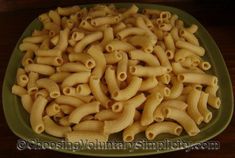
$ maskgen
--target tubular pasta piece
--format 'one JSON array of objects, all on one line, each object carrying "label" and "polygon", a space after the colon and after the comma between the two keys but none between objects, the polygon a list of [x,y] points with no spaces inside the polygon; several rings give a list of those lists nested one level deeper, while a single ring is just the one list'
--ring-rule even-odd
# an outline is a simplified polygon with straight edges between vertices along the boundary
[{"label": "tubular pasta piece", "polygon": [[148,78],[142,81],[139,91],[146,91],[151,89],[157,86],[158,82],[159,81],[155,78],[157,77],[151,76],[153,77],[148,77]]},{"label": "tubular pasta piece", "polygon": [[17,70],[16,77],[16,81],[19,86],[24,87],[26,86],[29,80],[28,76],[26,74],[25,70],[21,68],[18,68]]},{"label": "tubular pasta piece", "polygon": [[69,72],[58,72],[53,74],[48,78],[50,79],[57,83],[60,83],[64,81],[64,79],[71,75]]},{"label": "tubular pasta piece", "polygon": [[142,35],[135,35],[137,36],[133,36],[128,39],[128,42],[132,44],[133,46],[137,47],[137,46],[141,47],[144,51],[144,52],[148,53],[152,53],[153,49],[153,45],[152,45],[150,36]]},{"label": "tubular pasta piece", "polygon": [[25,110],[29,113],[30,113],[32,108],[33,102],[33,101],[32,97],[28,94],[23,94],[25,95],[21,95],[21,102]]},{"label": "tubular pasta piece", "polygon": [[122,15],[123,18],[126,18],[137,13],[139,9],[135,4],[131,4],[133,5],[125,11]]},{"label": "tubular pasta piece", "polygon": [[55,100],[55,101],[57,104],[61,104],[70,105],[76,107],[81,106],[79,105],[84,104],[84,102],[77,98],[76,97],[68,96],[60,95],[62,96],[57,97]]},{"label": "tubular pasta piece", "polygon": [[91,70],[89,69],[84,65],[80,63],[76,63],[70,62],[72,63],[68,62],[70,63],[66,63],[59,67],[57,67],[57,71],[62,72],[60,71],[65,72],[78,72],[76,73],[81,72],[89,72],[89,74]]},{"label": "tubular pasta piece", "polygon": [[164,114],[162,113],[162,109],[165,108],[169,107],[178,109],[184,111],[185,111],[188,106],[184,101],[181,101],[179,100],[174,99],[172,100],[163,101],[155,110],[153,114],[154,120],[157,122],[162,122],[164,119]]},{"label": "tubular pasta piece", "polygon": [[171,82],[172,84],[170,96],[167,97],[173,99],[179,97],[182,93],[184,85],[183,84],[181,81],[177,80],[178,79],[174,77],[174,78],[171,79]]},{"label": "tubular pasta piece", "polygon": [[129,51],[134,49],[134,47],[130,44],[126,42],[122,41],[120,41],[115,39],[113,40],[106,45],[106,48],[105,46],[106,51],[111,52],[115,51],[116,50]]},{"label": "tubular pasta piece", "polygon": [[200,98],[198,104],[198,109],[202,116],[203,116],[203,120],[205,123],[209,123],[212,118],[212,112],[209,111],[207,107],[208,98],[209,94],[204,92],[201,92]]},{"label": "tubular pasta piece", "polygon": [[29,80],[27,86],[27,90],[29,94],[32,94],[38,91],[38,86],[37,88],[36,80],[38,80],[39,76],[39,74],[35,72],[30,72],[28,76],[29,78]]},{"label": "tubular pasta piece", "polygon": [[73,125],[73,130],[76,131],[97,131],[95,132],[99,131],[102,132],[104,124],[104,122],[103,121],[93,120],[85,120],[87,121],[83,121],[78,124],[77,123],[74,127]]},{"label": "tubular pasta piece", "polygon": [[35,51],[35,55],[38,56],[50,57],[55,56],[61,56],[62,55],[62,51],[58,49],[47,49],[49,50],[42,49],[37,49],[39,50]]},{"label": "tubular pasta piece", "polygon": [[170,96],[171,91],[170,88],[169,88],[163,84],[159,82],[155,87],[147,91],[150,93],[155,93],[159,92],[161,95],[166,97]]},{"label": "tubular pasta piece", "polygon": [[138,27],[130,27],[132,28],[127,28],[123,29],[116,34],[117,38],[121,40],[128,36],[135,35],[143,35],[147,32],[143,29]]},{"label": "tubular pasta piece", "polygon": [[161,83],[165,84],[169,84],[171,80],[172,76],[171,78],[171,75],[167,74],[163,74],[162,76],[158,77],[158,79]]},{"label": "tubular pasta piece", "polygon": [[51,66],[40,64],[29,64],[25,66],[26,73],[27,72],[35,72],[43,75],[47,75],[47,76],[51,75],[55,73],[55,69]]},{"label": "tubular pasta piece", "polygon": [[164,50],[161,46],[158,45],[154,47],[153,53],[155,53],[159,60],[162,67],[163,66],[168,67],[171,71],[172,69],[172,68],[168,58]]},{"label": "tubular pasta piece", "polygon": [[45,129],[45,126],[43,122],[42,115],[43,117],[43,112],[48,101],[48,100],[41,96],[37,97],[39,98],[36,98],[35,102],[33,103],[30,115],[30,123],[33,130],[35,132],[38,134],[42,133]]},{"label": "tubular pasta piece", "polygon": [[34,63],[33,59],[34,53],[33,51],[26,51],[26,52],[23,57],[22,60],[22,62],[21,62],[23,66],[27,66],[26,65]]},{"label": "tubular pasta piece", "polygon": [[144,77],[156,76],[160,76],[168,72],[170,70],[166,67],[160,66],[145,66],[138,65],[134,66],[129,66],[129,72],[133,75]]},{"label": "tubular pasta piece", "polygon": [[55,66],[59,66],[63,64],[63,58],[61,57],[36,57],[36,61],[38,64],[42,64]]},{"label": "tubular pasta piece", "polygon": [[92,33],[88,35],[87,35],[80,41],[75,45],[74,50],[76,53],[80,53],[83,52],[84,48],[91,43],[101,39],[103,37],[103,33],[101,32],[96,32]]},{"label": "tubular pasta piece", "polygon": [[107,142],[108,140],[108,136],[109,135],[105,134],[95,131],[71,131],[73,132],[69,132],[65,134],[65,137],[68,142],[78,142],[82,141],[82,142],[86,141],[91,142]]},{"label": "tubular pasta piece", "polygon": [[115,68],[114,70],[113,66],[108,66],[106,69],[105,76],[105,80],[107,84],[109,92],[112,93],[116,92],[115,91],[119,90],[119,88],[117,82],[115,72]]},{"label": "tubular pasta piece", "polygon": [[193,83],[207,85],[211,86],[216,85],[217,85],[218,81],[218,78],[215,76],[207,74],[191,73],[179,73],[177,77],[179,81],[182,81],[184,83]]},{"label": "tubular pasta piece", "polygon": [[126,105],[125,105],[123,110],[121,114],[117,119],[109,121],[104,121],[104,133],[108,133],[110,134],[118,132],[124,129],[133,123],[134,119],[135,111],[136,107],[140,106],[146,99],[144,95],[145,94],[140,94],[127,101]]},{"label": "tubular pasta piece", "polygon": [[110,109],[106,109],[108,110],[101,110],[100,112],[96,113],[95,118],[96,119],[100,121],[109,120],[113,120],[117,119],[120,115],[120,113],[114,112]]},{"label": "tubular pasta piece", "polygon": [[101,41],[100,45],[103,47],[105,47],[108,43],[114,39],[113,28],[111,27],[107,27],[109,28],[105,29],[103,34],[104,34],[103,40]]},{"label": "tubular pasta piece", "polygon": [[191,33],[185,29],[180,29],[179,31],[179,35],[186,39],[188,42],[194,45],[199,46],[199,41],[198,40],[193,33]]},{"label": "tubular pasta piece", "polygon": [[71,53],[73,54],[69,54],[69,59],[71,62],[78,61],[83,63],[86,67],[86,68],[91,69],[95,67],[96,66],[96,62],[95,61],[89,54],[85,53]]},{"label": "tubular pasta piece", "polygon": [[120,101],[127,100],[134,96],[135,96],[139,89],[141,85],[142,81],[142,79],[138,77],[137,78],[136,76],[132,78],[129,85],[124,89],[116,91],[114,91],[111,95],[114,100]]},{"label": "tubular pasta piece", "polygon": [[93,76],[93,74],[90,78],[89,82],[90,88],[92,93],[96,99],[96,100],[100,101],[101,105],[106,108],[108,108],[109,105],[111,100],[108,98],[102,90],[100,84],[100,78],[96,77],[98,76]]},{"label": "tubular pasta piece", "polygon": [[148,96],[146,101],[144,105],[144,107],[141,118],[140,123],[142,126],[146,126],[151,124],[154,120],[153,115],[154,111],[161,102],[163,100],[163,96],[159,93],[152,93],[152,94]]},{"label": "tubular pasta piece", "polygon": [[35,36],[27,37],[23,39],[23,43],[25,42],[28,43],[26,42],[32,43],[36,43],[34,44],[41,43],[47,38],[49,37],[46,35],[38,35],[40,36]]},{"label": "tubular pasta piece", "polygon": [[189,136],[193,136],[197,135],[200,131],[200,130],[197,126],[196,124],[186,112],[176,109],[172,108],[167,107],[169,108],[167,108],[163,109],[165,117],[171,119],[175,120],[176,121],[183,126],[183,127],[188,134]]},{"label": "tubular pasta piece", "polygon": [[96,101],[95,102],[91,102],[86,104],[81,105],[74,110],[72,112],[69,116],[68,121],[72,123],[77,123],[75,124],[79,123],[82,118],[87,115],[99,112],[99,107],[100,103]]},{"label": "tubular pasta piece", "polygon": [[110,25],[119,23],[119,22],[121,18],[121,17],[117,15],[118,16],[107,16],[95,18],[91,20],[91,24],[96,27],[107,24]]},{"label": "tubular pasta piece", "polygon": [[80,11],[80,7],[76,5],[75,6],[69,7],[65,7],[61,8],[63,7],[58,7],[57,10],[58,14],[64,16],[70,15],[75,13],[79,11]]},{"label": "tubular pasta piece", "polygon": [[21,43],[19,46],[19,50],[22,52],[25,51],[33,51],[33,52],[37,51],[39,47],[37,47],[39,46],[33,43],[27,42],[23,42],[25,43]]},{"label": "tubular pasta piece", "polygon": [[160,64],[158,60],[153,54],[149,54],[144,52],[140,50],[133,50],[129,52],[129,55],[131,59],[138,60],[145,62],[147,65],[152,66],[159,66]]},{"label": "tubular pasta piece", "polygon": [[181,48],[187,49],[191,51],[199,56],[204,56],[205,52],[205,49],[202,47],[193,45],[193,44],[187,42],[181,41],[177,41],[176,43],[176,47]]},{"label": "tubular pasta piece", "polygon": [[123,135],[123,141],[126,142],[130,142],[134,140],[135,135],[136,135],[141,132],[146,131],[144,130],[148,127],[144,126],[143,126],[139,123],[141,122],[136,121],[138,122],[134,122],[132,125],[128,126],[125,130],[124,128]]},{"label": "tubular pasta piece", "polygon": [[180,135],[183,129],[181,126],[173,122],[161,122],[159,123],[155,123],[147,127],[146,132],[145,130],[145,134],[148,140],[152,140],[158,135],[163,133],[167,133],[172,134],[178,136]]},{"label": "tubular pasta piece", "polygon": [[122,52],[118,51],[114,51],[111,53],[105,53],[104,56],[106,60],[106,63],[109,64],[114,64],[118,62],[122,59]]},{"label": "tubular pasta piece", "polygon": [[186,28],[185,28],[188,32],[193,33],[197,32],[198,28],[199,27],[195,24],[192,24],[190,27]]},{"label": "tubular pasta piece", "polygon": [[37,79],[36,83],[39,88],[43,88],[47,89],[51,98],[56,98],[60,96],[60,91],[59,87],[54,81],[47,78],[42,78],[38,80]]},{"label": "tubular pasta piece", "polygon": [[92,74],[93,75],[94,75],[100,78],[103,76],[105,70],[106,64],[105,56],[104,55],[100,46],[98,45],[94,45],[90,47],[87,52],[95,61],[96,65],[97,66],[93,69]]},{"label": "tubular pasta piece", "polygon": [[117,78],[119,81],[123,81],[126,80],[127,76],[127,71],[128,61],[128,57],[126,53],[124,52],[122,52],[122,59],[118,62],[117,69]]},{"label": "tubular pasta piece", "polygon": [[187,49],[178,49],[175,54],[174,58],[176,62],[180,62],[185,60],[187,58],[185,57],[193,56],[197,56],[198,58],[198,56],[189,50]]},{"label": "tubular pasta piece", "polygon": [[48,116],[44,116],[43,119],[44,126],[45,128],[45,132],[53,136],[58,137],[64,137],[67,132],[71,132],[72,131],[70,127],[66,127],[58,125]]},{"label": "tubular pasta piece", "polygon": [[53,116],[60,112],[60,107],[57,103],[53,102],[51,102],[51,104],[50,102],[48,106],[47,104],[46,110],[45,110],[47,115],[49,116]]},{"label": "tubular pasta piece", "polygon": [[74,73],[65,78],[61,85],[61,87],[71,87],[77,84],[82,83],[88,83],[89,79],[89,78],[91,74],[90,72],[80,72],[78,73]]},{"label": "tubular pasta piece", "polygon": [[190,116],[196,123],[196,124],[200,125],[203,120],[203,118],[200,112],[199,113],[198,104],[200,98],[201,92],[201,91],[194,89],[189,93],[187,100],[187,104],[189,105],[187,109],[187,112]]},{"label": "tubular pasta piece", "polygon": [[60,31],[59,36],[59,40],[54,49],[57,49],[63,51],[61,52],[65,51],[68,45],[68,41],[69,33],[70,30],[67,28],[63,29],[65,30]]}]

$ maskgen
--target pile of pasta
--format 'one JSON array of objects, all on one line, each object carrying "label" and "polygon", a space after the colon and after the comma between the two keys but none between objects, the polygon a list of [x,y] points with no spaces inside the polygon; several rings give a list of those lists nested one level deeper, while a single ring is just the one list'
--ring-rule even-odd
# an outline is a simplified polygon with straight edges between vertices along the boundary
[{"label": "pile of pasta", "polygon": [[204,60],[205,49],[201,46],[195,34],[198,29],[198,25],[185,26],[183,21],[179,19],[177,15],[166,11],[151,9],[145,9],[141,10],[134,4],[128,8],[116,8],[115,5],[97,5],[91,8],[81,8],[77,6],[58,8],[42,14],[38,18],[43,26],[41,30],[34,30],[31,36],[25,37],[19,46],[19,50],[24,53],[22,60],[22,66],[17,70],[16,81],[12,88],[12,93],[20,97],[24,109],[29,113],[31,128],[38,134],[45,132],[50,135],[63,138],[71,142],[83,140],[108,142],[109,135],[123,131],[123,141],[128,142],[133,141],[137,133],[144,132],[147,140],[152,140],[160,134],[167,133],[179,136],[184,129],[189,136],[196,136],[200,131],[199,126],[202,122],[207,123],[212,119],[212,113],[207,106],[218,109],[221,103],[220,98],[216,95],[218,88],[218,80],[216,76],[206,73],[211,67],[210,63]]}]

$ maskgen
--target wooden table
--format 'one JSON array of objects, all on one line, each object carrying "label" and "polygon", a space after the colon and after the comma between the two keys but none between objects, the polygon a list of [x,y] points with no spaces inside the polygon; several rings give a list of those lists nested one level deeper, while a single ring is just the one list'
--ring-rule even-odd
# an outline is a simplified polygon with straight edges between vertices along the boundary
[{"label": "wooden table", "polygon": [[[201,1],[197,2],[191,1],[186,2],[177,0],[171,0],[167,3],[158,2],[162,4],[173,6],[186,11],[198,19],[210,33],[218,45],[226,62],[233,84],[233,90],[235,90],[235,20],[234,18],[235,8],[231,0],[225,0],[221,2],[211,2],[204,3]],[[55,8],[56,6],[76,4],[76,1],[72,0],[64,2],[65,1],[57,1],[53,0],[47,3],[38,0],[30,1],[24,0],[19,2],[13,0],[0,2],[0,85],[2,85],[4,75],[10,55],[19,37],[29,23],[40,13],[49,9]],[[12,133],[8,127],[2,110],[0,110],[0,157],[57,157],[57,158],[64,157],[78,157],[74,155],[69,155],[48,150],[28,150],[20,151],[16,149],[16,142],[19,138]],[[201,157],[214,157],[212,158],[221,157],[235,157],[235,118],[233,117],[232,121],[225,131],[213,139],[220,142],[220,150],[212,151],[204,150],[196,151],[192,151],[188,153],[181,151],[159,155],[156,156],[161,157]],[[156,0],[148,0],[144,2],[156,3]],[[81,1],[77,1],[77,3],[82,3]],[[155,157],[154,155],[149,157]]]}]

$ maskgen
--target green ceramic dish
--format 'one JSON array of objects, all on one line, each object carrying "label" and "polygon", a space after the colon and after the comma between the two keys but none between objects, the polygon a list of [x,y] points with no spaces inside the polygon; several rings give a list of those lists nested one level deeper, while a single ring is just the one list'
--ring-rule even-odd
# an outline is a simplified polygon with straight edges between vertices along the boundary
[{"label": "green ceramic dish", "polygon": [[[218,110],[209,109],[213,111],[213,120],[207,125],[201,125],[201,132],[196,136],[190,137],[184,133],[182,136],[176,138],[169,135],[162,135],[153,141],[155,142],[160,141],[167,137],[168,140],[164,142],[174,142],[178,141],[191,142],[192,144],[184,146],[180,148],[162,148],[146,150],[143,143],[135,143],[135,149],[129,145],[126,149],[98,150],[81,150],[73,151],[66,149],[60,149],[52,148],[52,150],[74,154],[96,156],[114,156],[118,157],[125,156],[135,156],[155,154],[164,153],[178,150],[194,145],[199,142],[204,142],[214,137],[222,132],[228,125],[232,117],[233,111],[233,96],[232,87],[228,71],[220,51],[218,47],[212,38],[203,26],[193,17],[184,11],[171,7],[152,4],[136,4],[141,8],[150,8],[163,10],[167,10],[178,15],[188,26],[193,23],[199,26],[198,32],[196,34],[202,45],[206,50],[206,59],[209,60],[213,67],[211,73],[215,74],[218,76],[220,88],[218,94],[222,102],[222,107]],[[40,28],[41,24],[36,18],[27,28],[19,40],[11,56],[6,72],[3,85],[2,93],[4,113],[8,124],[11,130],[19,137],[30,142],[35,143],[34,139],[45,142],[52,141],[59,141],[61,140],[43,133],[39,135],[34,133],[31,128],[29,122],[29,116],[23,109],[19,98],[11,94],[11,88],[15,81],[16,70],[21,64],[22,53],[19,51],[18,47],[23,38],[30,35],[35,28]],[[114,140],[121,141],[121,134],[111,135],[110,140]],[[148,142],[140,133],[137,137],[137,141]],[[128,7],[132,4],[120,3],[115,5],[119,7]],[[92,5],[84,5],[84,7],[89,7]]]}]

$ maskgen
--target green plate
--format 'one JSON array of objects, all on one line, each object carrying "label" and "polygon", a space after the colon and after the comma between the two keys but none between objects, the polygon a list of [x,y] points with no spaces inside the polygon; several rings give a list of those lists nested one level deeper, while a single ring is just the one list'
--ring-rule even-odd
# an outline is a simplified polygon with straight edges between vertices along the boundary
[{"label": "green plate", "polygon": [[[113,144],[109,144],[109,147],[98,149],[97,148],[93,149],[92,144],[88,144],[88,149],[84,149],[83,146],[73,147],[61,148],[63,144],[60,139],[53,137],[43,133],[39,135],[34,133],[31,128],[29,122],[29,116],[23,108],[18,97],[11,94],[11,87],[15,82],[16,70],[21,64],[22,53],[19,51],[18,47],[24,37],[30,35],[35,28],[40,28],[41,25],[38,19],[35,19],[27,28],[19,40],[11,56],[6,72],[3,85],[2,93],[4,113],[8,124],[10,128],[17,136],[34,144],[45,142],[60,141],[57,147],[51,145],[50,149],[62,152],[74,154],[96,156],[115,156],[119,157],[124,156],[135,156],[155,154],[164,153],[183,149],[196,144],[200,142],[204,142],[214,137],[222,132],[228,125],[232,117],[233,111],[233,96],[232,87],[228,71],[220,51],[215,42],[203,26],[193,17],[184,11],[171,7],[152,4],[136,4],[141,8],[150,8],[163,10],[167,10],[179,16],[184,21],[186,25],[195,24],[199,27],[198,31],[196,34],[199,39],[201,44],[206,50],[206,54],[205,58],[212,64],[212,71],[210,72],[218,76],[220,89],[219,90],[218,95],[221,99],[222,105],[219,110],[210,109],[213,113],[213,118],[209,124],[202,124],[200,127],[201,131],[197,136],[191,137],[184,133],[179,137],[173,137],[169,135],[162,135],[154,140],[153,142],[147,141],[142,134],[137,135],[136,143],[121,144],[121,134],[116,134],[111,136],[110,140],[116,140],[116,146]],[[118,3],[116,7],[128,7],[132,4],[122,3]],[[178,145],[168,143],[174,143],[181,142],[181,146],[175,147]],[[93,5],[84,5],[81,7],[89,7]],[[113,146],[114,149],[109,149],[110,145]],[[182,142],[191,143],[182,145]],[[153,144],[161,141],[161,144]],[[163,138],[168,138],[167,140]]]}]

